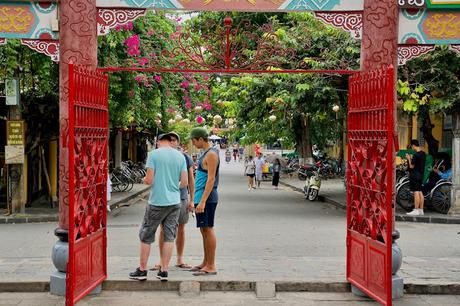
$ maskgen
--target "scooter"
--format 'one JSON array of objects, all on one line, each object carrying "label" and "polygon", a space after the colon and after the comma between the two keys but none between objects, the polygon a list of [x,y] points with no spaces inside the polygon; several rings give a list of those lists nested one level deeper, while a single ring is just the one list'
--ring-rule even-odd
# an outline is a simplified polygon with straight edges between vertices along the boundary
[{"label": "scooter", "polygon": [[318,196],[321,185],[321,179],[320,175],[318,171],[314,171],[312,176],[309,177],[306,181],[304,188],[304,194],[305,198],[311,201],[315,201]]}]

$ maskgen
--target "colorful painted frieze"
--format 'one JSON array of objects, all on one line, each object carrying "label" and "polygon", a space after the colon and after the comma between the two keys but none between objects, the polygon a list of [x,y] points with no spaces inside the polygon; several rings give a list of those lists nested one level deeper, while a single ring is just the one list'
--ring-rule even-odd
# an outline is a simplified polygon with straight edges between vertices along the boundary
[{"label": "colorful painted frieze", "polygon": [[460,44],[460,11],[438,10],[410,10],[401,10],[399,29],[400,43],[403,44]]},{"label": "colorful painted frieze", "polygon": [[418,8],[439,9],[459,9],[460,7],[460,0],[398,0],[398,4],[400,8]]},{"label": "colorful painted frieze", "polygon": [[36,3],[24,1],[25,2],[0,2],[0,37],[5,38],[16,38],[39,39],[56,39],[58,36],[57,32],[53,31],[53,24],[57,24],[57,3],[36,2]]},{"label": "colorful painted frieze", "polygon": [[97,5],[99,8],[106,7],[138,8],[157,9],[190,10],[198,11],[202,10],[223,11],[315,11],[362,11],[364,6],[364,0],[97,0]]}]

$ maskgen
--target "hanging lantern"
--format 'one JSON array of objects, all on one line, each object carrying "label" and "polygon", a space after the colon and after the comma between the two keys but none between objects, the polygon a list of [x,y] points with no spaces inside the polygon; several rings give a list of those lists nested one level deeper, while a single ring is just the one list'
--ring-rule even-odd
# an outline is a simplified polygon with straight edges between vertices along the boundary
[{"label": "hanging lantern", "polygon": [[168,122],[169,125],[171,125],[175,124],[176,121],[173,119],[169,119]]},{"label": "hanging lantern", "polygon": [[222,121],[222,117],[219,115],[215,115],[213,118],[214,122],[217,124],[221,123]]},{"label": "hanging lantern", "polygon": [[275,115],[271,115],[268,119],[272,122],[275,122],[277,118]]},{"label": "hanging lantern", "polygon": [[182,123],[186,124],[190,124],[192,122],[187,118],[186,118],[182,120]]},{"label": "hanging lantern", "polygon": [[194,109],[197,114],[198,112],[198,114],[202,112],[203,111],[203,107],[201,106],[196,106]]},{"label": "hanging lantern", "polygon": [[182,121],[183,119],[183,117],[179,114],[178,113],[175,117],[175,121],[178,122]]},{"label": "hanging lantern", "polygon": [[332,108],[332,110],[336,113],[338,113],[340,109],[340,106],[338,105],[334,105]]}]

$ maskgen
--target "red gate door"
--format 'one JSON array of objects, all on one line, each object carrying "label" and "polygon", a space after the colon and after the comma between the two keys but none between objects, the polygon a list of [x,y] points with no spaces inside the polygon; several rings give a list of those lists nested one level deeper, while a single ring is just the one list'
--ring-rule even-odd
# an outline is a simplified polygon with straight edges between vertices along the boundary
[{"label": "red gate door", "polygon": [[352,76],[349,83],[348,126],[347,219],[347,279],[360,290],[383,305],[392,305],[392,245],[393,219],[393,200],[394,184],[393,180],[394,148],[394,67],[360,73]]},{"label": "red gate door", "polygon": [[68,124],[69,132],[69,253],[66,286],[66,305],[73,305],[86,295],[107,278],[106,255],[106,236],[107,174],[108,164],[107,160],[108,130],[108,77],[100,72],[92,71],[70,64],[69,69],[69,101],[68,108],[69,120]]}]

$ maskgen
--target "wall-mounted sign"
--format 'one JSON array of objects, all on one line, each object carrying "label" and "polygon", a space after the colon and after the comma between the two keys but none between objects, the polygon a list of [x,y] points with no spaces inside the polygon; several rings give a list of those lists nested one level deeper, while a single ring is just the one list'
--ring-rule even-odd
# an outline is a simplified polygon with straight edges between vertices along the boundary
[{"label": "wall-mounted sign", "polygon": [[5,81],[5,89],[6,101],[6,105],[18,105],[19,103],[19,83],[17,79],[8,79],[6,80]]},{"label": "wall-mounted sign", "polygon": [[19,120],[15,120],[13,121],[7,121],[7,145],[10,146],[23,146],[25,145],[24,136],[24,121]]},{"label": "wall-mounted sign", "polygon": [[5,146],[5,163],[8,164],[23,164],[24,162],[24,146],[21,146],[16,145],[12,146]]}]

